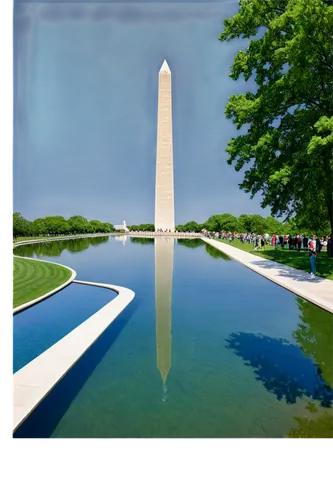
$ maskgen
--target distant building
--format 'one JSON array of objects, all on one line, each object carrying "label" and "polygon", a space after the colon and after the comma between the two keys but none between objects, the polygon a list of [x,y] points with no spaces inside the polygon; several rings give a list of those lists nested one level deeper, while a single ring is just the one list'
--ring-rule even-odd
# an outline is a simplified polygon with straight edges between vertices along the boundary
[{"label": "distant building", "polygon": [[114,229],[118,231],[122,231],[129,232],[129,230],[126,225],[126,221],[124,220],[121,225],[116,225],[115,224]]}]

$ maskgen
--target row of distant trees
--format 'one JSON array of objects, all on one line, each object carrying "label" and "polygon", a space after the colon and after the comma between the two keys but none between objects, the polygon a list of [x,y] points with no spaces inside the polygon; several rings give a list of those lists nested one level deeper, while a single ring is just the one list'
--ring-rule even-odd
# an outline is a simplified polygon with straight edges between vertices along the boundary
[{"label": "row of distant trees", "polygon": [[154,224],[142,224],[140,225],[135,225],[127,226],[130,231],[147,231],[151,232],[155,231],[155,229]]},{"label": "row of distant trees", "polygon": [[107,222],[101,222],[97,220],[93,220],[89,221],[84,217],[77,215],[73,216],[66,220],[63,216],[49,216],[42,218],[38,218],[34,221],[30,221],[24,218],[18,211],[13,214],[13,238],[21,236],[41,236],[48,235],[57,236],[55,235],[98,233],[106,233],[111,232],[115,229],[112,224]]},{"label": "row of distant trees", "polygon": [[[324,235],[329,234],[330,227],[327,223],[320,227],[312,227],[304,220],[294,218],[289,221],[284,223],[271,216],[265,218],[258,214],[249,215],[243,213],[239,218],[229,213],[211,215],[204,223],[198,223],[195,221],[190,221],[183,225],[177,225],[175,229],[180,232],[200,232],[204,229],[211,232],[220,231],[263,234],[308,234],[314,233]],[[114,227],[111,223],[94,220],[89,221],[84,217],[76,215],[66,220],[63,216],[49,216],[37,219],[32,222],[24,218],[19,212],[13,213],[13,229],[14,237],[23,236],[32,236],[98,233],[108,233],[114,231]],[[140,225],[131,225],[127,228],[132,231],[155,231],[154,224],[142,224]]]},{"label": "row of distant trees", "polygon": [[195,221],[191,221],[183,225],[176,226],[176,231],[189,232],[194,231],[199,232],[205,229],[212,232],[219,231],[237,232],[242,233],[271,234],[304,234],[318,233],[324,235],[329,234],[330,228],[328,222],[321,227],[311,227],[306,220],[294,219],[284,223],[271,216],[265,218],[258,214],[249,215],[243,214],[237,217],[229,213],[224,214],[212,215],[208,220],[201,224]]},{"label": "row of distant trees", "polygon": [[[305,218],[292,218],[287,222],[283,222],[277,219],[272,216],[264,217],[258,214],[243,214],[237,217],[229,213],[224,213],[210,216],[204,223],[199,223],[193,220],[185,224],[176,226],[175,230],[179,232],[200,232],[204,229],[211,232],[222,231],[245,233],[265,234],[267,233],[271,235],[276,234],[280,235],[289,234],[316,234],[325,235],[330,234],[330,224],[325,220],[320,223],[312,224]],[[128,225],[128,229],[132,231],[155,231],[154,224]]]}]

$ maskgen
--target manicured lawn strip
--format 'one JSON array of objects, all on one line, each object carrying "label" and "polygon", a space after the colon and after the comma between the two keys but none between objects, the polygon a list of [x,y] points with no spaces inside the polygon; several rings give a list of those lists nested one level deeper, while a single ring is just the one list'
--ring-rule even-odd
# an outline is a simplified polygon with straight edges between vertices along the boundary
[{"label": "manicured lawn strip", "polygon": [[[220,241],[234,247],[261,257],[302,270],[306,272],[310,272],[310,265],[308,251],[302,249],[299,253],[295,250],[289,250],[288,248],[282,249],[279,248],[275,249],[267,244],[264,250],[253,252],[253,243],[241,243],[237,238],[230,242],[224,239],[219,239],[216,241]],[[328,256],[326,251],[325,251],[318,254],[316,267],[317,275],[333,281],[333,259]]]},{"label": "manicured lawn strip", "polygon": [[91,235],[87,234],[78,234],[76,235],[64,235],[50,236],[46,236],[18,237],[13,239],[13,242],[16,243],[21,241],[38,240],[45,240],[53,238],[64,238],[68,237],[69,238],[73,238],[82,236],[86,236],[88,237]]},{"label": "manicured lawn strip", "polygon": [[51,263],[41,262],[37,260],[30,260],[14,257],[14,269],[13,308],[37,298],[51,291],[67,281],[71,276],[71,272],[69,269]]},{"label": "manicured lawn strip", "polygon": [[[73,234],[69,235],[45,236],[20,237],[15,238],[13,239],[13,243],[17,243],[21,241],[38,240],[45,240],[53,238],[66,238],[73,239],[77,237],[82,237],[105,236],[109,236],[111,234],[110,233],[87,233],[85,234],[77,234],[73,235]],[[125,234],[117,231],[115,231],[111,233],[112,234],[116,235],[121,234]]]}]

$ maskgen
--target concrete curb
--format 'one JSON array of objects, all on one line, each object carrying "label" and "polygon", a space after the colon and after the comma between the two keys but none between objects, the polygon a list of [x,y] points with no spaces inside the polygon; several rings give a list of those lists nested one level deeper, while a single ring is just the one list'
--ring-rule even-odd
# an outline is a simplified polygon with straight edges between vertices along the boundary
[{"label": "concrete curb", "polygon": [[107,328],[119,315],[135,297],[135,293],[131,290],[123,287],[107,284],[89,282],[77,280],[75,283],[106,288],[117,292],[118,296],[111,301],[43,353],[26,365],[13,375],[14,389],[14,413],[13,432],[17,429],[55,386]]},{"label": "concrete curb", "polygon": [[20,305],[13,309],[13,314],[15,314],[25,309],[26,309],[39,302],[56,293],[67,286],[72,283],[76,276],[76,271],[69,267],[64,265],[48,261],[26,257],[16,256],[14,255],[15,258],[30,260],[37,262],[42,262],[65,268],[71,271],[71,277],[64,283],[56,288],[37,298],[25,303]]},{"label": "concrete curb", "polygon": [[[247,253],[242,250],[220,242],[204,237],[200,239],[209,244],[250,269],[284,288],[333,314],[333,281],[322,278],[317,278],[316,281],[311,281],[308,273],[264,258]],[[265,265],[266,269],[260,268],[261,263]],[[284,272],[287,276],[280,275]]]}]

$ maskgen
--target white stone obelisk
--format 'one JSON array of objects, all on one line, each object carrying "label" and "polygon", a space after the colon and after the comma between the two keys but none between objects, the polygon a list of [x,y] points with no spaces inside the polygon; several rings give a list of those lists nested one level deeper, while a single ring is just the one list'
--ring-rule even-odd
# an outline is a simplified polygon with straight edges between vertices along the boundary
[{"label": "white stone obelisk", "polygon": [[155,202],[155,231],[162,230],[169,230],[174,231],[175,227],[174,208],[174,191],[173,168],[173,150],[172,127],[172,100],[171,77],[171,71],[165,59],[159,72],[158,99],[157,147],[156,160],[156,179]]}]

